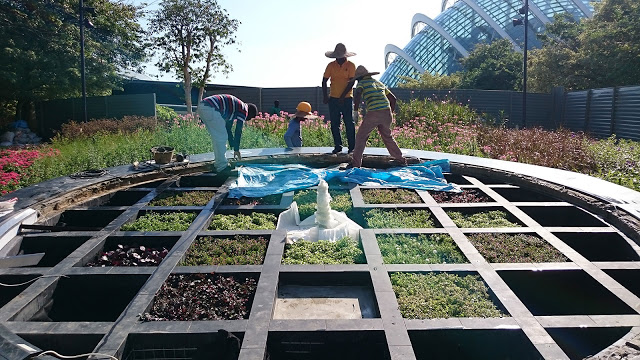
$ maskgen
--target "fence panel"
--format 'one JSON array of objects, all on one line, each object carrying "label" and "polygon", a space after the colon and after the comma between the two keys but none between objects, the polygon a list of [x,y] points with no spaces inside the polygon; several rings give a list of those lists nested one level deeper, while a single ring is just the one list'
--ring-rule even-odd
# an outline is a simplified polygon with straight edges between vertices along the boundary
[{"label": "fence panel", "polygon": [[565,101],[563,121],[563,126],[573,131],[584,131],[586,118],[587,104],[588,91],[577,91],[575,92],[566,93],[564,103]]},{"label": "fence panel", "polygon": [[618,88],[614,114],[614,132],[619,137],[640,141],[640,86],[636,86],[632,87],[624,87]]},{"label": "fence panel", "polygon": [[604,89],[595,89],[591,90],[591,97],[588,110],[589,112],[588,121],[586,131],[592,135],[598,137],[608,137],[611,133],[612,112],[614,99],[614,92],[613,88],[608,88]]},{"label": "fence panel", "polygon": [[318,111],[319,114],[328,117],[329,112],[328,105],[323,104],[322,88],[318,87],[301,87],[299,88],[262,88],[262,107],[261,111],[268,112],[271,108],[275,100],[279,100],[281,110],[290,113],[294,113],[299,102],[306,101],[310,103],[313,111]]}]

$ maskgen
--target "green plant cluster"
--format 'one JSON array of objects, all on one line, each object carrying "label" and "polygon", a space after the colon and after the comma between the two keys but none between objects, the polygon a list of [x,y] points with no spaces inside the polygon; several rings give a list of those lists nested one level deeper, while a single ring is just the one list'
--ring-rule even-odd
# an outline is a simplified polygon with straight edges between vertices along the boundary
[{"label": "green plant cluster", "polygon": [[479,317],[483,318],[496,317],[507,317],[508,315],[501,311],[492,301],[487,287],[479,276],[475,275],[458,276],[457,274],[441,273],[416,274],[412,273],[393,273],[391,277],[392,286],[397,298],[400,311],[403,317],[409,319],[423,319],[469,317]]},{"label": "green plant cluster", "polygon": [[370,204],[400,204],[419,203],[423,203],[421,197],[417,194],[415,190],[403,189],[399,188],[397,189],[365,189],[361,190],[362,196],[365,203]]},{"label": "green plant cluster", "polygon": [[166,191],[161,193],[149,203],[149,206],[205,206],[212,199],[215,194],[215,191],[182,191],[178,192],[172,191]]},{"label": "green plant cluster", "polygon": [[214,215],[212,220],[208,228],[210,230],[255,230],[266,229],[271,230],[276,228],[277,219],[274,214],[268,213],[253,212],[249,215],[240,214],[232,215],[218,214]]},{"label": "green plant cluster", "polygon": [[[293,200],[297,202],[300,218],[304,219],[314,214],[317,209],[317,190],[313,189],[309,189],[307,190],[297,191],[294,196]],[[345,212],[346,216],[351,216],[353,211],[353,207],[349,191],[343,190],[330,189],[329,193],[332,199],[330,203],[331,209],[336,211]]]},{"label": "green plant cluster", "polygon": [[550,244],[537,236],[526,234],[479,233],[466,235],[478,251],[488,262],[497,263],[528,263],[551,262],[564,262],[569,260],[564,255]]},{"label": "green plant cluster", "polygon": [[357,242],[348,237],[345,237],[334,242],[327,240],[320,240],[313,242],[301,240],[294,243],[285,245],[285,250],[282,264],[359,264],[366,263],[364,253]]},{"label": "green plant cluster", "polygon": [[417,235],[401,234],[381,234],[376,235],[378,243],[383,259],[386,264],[436,264],[467,263],[465,257],[450,236],[445,234],[421,234]]},{"label": "green plant cluster", "polygon": [[231,198],[226,198],[222,201],[222,205],[279,205],[282,198],[282,194],[274,194],[258,198],[249,197]]},{"label": "green plant cluster", "polygon": [[367,228],[431,228],[436,227],[434,220],[431,217],[431,213],[427,210],[407,210],[385,209],[374,209],[364,212],[364,218],[365,224]]},{"label": "green plant cluster", "polygon": [[197,213],[183,212],[177,212],[163,213],[149,212],[138,218],[134,221],[121,226],[121,231],[183,231],[187,230],[196,217]]},{"label": "green plant cluster", "polygon": [[232,238],[218,238],[209,236],[196,238],[190,247],[181,265],[187,266],[210,265],[260,265],[264,262],[268,241],[263,237],[253,237],[237,235]]},{"label": "green plant cluster", "polygon": [[448,211],[447,214],[456,225],[460,228],[486,228],[509,227],[520,227],[520,224],[509,221],[509,216],[504,211],[496,210],[486,211],[470,214],[466,214],[455,211]]}]

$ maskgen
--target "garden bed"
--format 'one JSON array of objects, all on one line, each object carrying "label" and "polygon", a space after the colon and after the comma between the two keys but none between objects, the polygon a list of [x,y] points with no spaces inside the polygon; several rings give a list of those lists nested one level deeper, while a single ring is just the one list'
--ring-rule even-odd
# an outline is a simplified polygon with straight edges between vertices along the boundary
[{"label": "garden bed", "polygon": [[215,214],[212,219],[207,230],[275,230],[277,222],[277,217],[271,213],[252,212],[247,215],[243,214]]},{"label": "garden bed", "polygon": [[363,217],[363,228],[432,228],[440,226],[429,210],[407,210],[385,209],[372,209],[364,212]]},{"label": "garden bed", "polygon": [[440,191],[429,191],[429,193],[432,197],[437,203],[476,203],[495,202],[483,192],[479,190],[470,188],[465,188],[461,193],[457,193]]},{"label": "garden bed", "polygon": [[451,237],[446,234],[378,234],[376,237],[385,264],[437,264],[466,263],[468,262]]},{"label": "garden bed", "polygon": [[187,266],[212,265],[261,265],[264,261],[268,240],[261,236],[245,236],[237,235],[233,238],[223,237],[215,237],[209,236],[196,238],[189,248],[184,259],[180,265]]},{"label": "garden bed", "polygon": [[558,250],[546,241],[537,236],[528,234],[479,233],[475,234],[466,234],[469,240],[483,257],[489,262],[494,263],[528,263],[551,262],[565,262],[569,260]]},{"label": "garden bed", "polygon": [[283,264],[365,264],[366,260],[360,244],[347,237],[334,242],[326,240],[321,240],[313,242],[302,240],[296,242],[292,244],[286,244],[282,261]]},{"label": "garden bed", "polygon": [[495,304],[490,295],[488,287],[478,275],[461,275],[446,273],[428,273],[424,274],[404,273],[393,273],[390,277],[402,317],[409,319],[423,319],[469,317],[504,317],[509,316]]},{"label": "garden bed", "polygon": [[274,205],[272,206],[280,205],[282,197],[282,194],[276,194],[272,195],[268,195],[263,197],[256,198],[256,197],[227,198],[225,198],[222,203],[222,205]]},{"label": "garden bed", "polygon": [[92,261],[84,266],[93,267],[120,266],[158,266],[168,253],[170,251],[164,247],[158,248],[146,247],[142,245],[134,245],[136,246],[118,244],[115,249],[102,252]]},{"label": "garden bed", "polygon": [[361,192],[363,200],[367,204],[402,204],[423,203],[422,199],[415,190],[405,189],[362,189]]},{"label": "garden bed", "polygon": [[488,228],[511,227],[520,227],[518,220],[513,216],[504,211],[500,210],[474,211],[472,210],[464,210],[460,211],[447,211],[447,214],[458,228]]},{"label": "garden bed", "polygon": [[[293,200],[297,203],[300,219],[302,220],[314,214],[317,208],[317,189],[309,189],[307,190],[297,191],[294,196]],[[352,216],[353,208],[350,193],[348,190],[329,189],[329,193],[332,198],[330,204],[332,210],[343,212],[350,217]]]},{"label": "garden bed", "polygon": [[216,191],[166,191],[161,193],[149,203],[149,206],[206,206],[215,195]]},{"label": "garden bed", "polygon": [[156,295],[149,310],[140,316],[142,321],[193,321],[216,320],[239,320],[248,318],[253,300],[257,287],[257,280],[252,276],[246,274],[240,275],[224,275],[211,273],[209,274],[171,274]]},{"label": "garden bed", "polygon": [[189,212],[147,212],[132,222],[121,225],[121,231],[186,231],[197,216],[197,213]]}]

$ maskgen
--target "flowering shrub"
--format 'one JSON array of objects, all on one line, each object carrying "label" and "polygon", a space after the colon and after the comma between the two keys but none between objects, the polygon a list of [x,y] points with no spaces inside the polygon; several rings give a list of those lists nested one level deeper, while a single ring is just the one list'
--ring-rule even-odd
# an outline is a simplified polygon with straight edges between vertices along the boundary
[{"label": "flowering shrub", "polygon": [[154,117],[130,116],[125,116],[121,119],[97,119],[86,122],[79,122],[71,121],[61,125],[61,131],[56,135],[66,139],[84,138],[93,136],[97,134],[115,134],[119,133],[130,134],[135,133],[141,130],[146,130],[150,131],[156,128],[157,122]]},{"label": "flowering shrub", "polygon": [[25,182],[34,175],[33,163],[39,158],[52,157],[59,155],[59,151],[55,149],[46,147],[39,147],[41,148],[14,150],[0,150],[0,193],[3,195],[23,187]]}]

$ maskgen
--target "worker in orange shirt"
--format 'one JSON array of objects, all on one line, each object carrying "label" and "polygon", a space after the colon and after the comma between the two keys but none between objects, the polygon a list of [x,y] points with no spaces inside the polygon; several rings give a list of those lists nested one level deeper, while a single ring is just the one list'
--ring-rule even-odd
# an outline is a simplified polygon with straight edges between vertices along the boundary
[{"label": "worker in orange shirt", "polygon": [[[344,121],[348,144],[348,153],[352,153],[355,146],[355,126],[352,111],[353,107],[352,90],[348,91],[343,100],[339,99],[349,82],[355,76],[355,65],[346,58],[357,54],[351,52],[347,52],[345,45],[339,42],[335,47],[334,51],[326,51],[325,56],[336,59],[327,65],[322,81],[323,103],[329,105],[332,137],[334,141],[334,149],[331,153],[336,154],[342,152],[343,147],[340,130],[341,120],[341,116]],[[327,81],[331,79],[329,95],[327,93]]]}]

